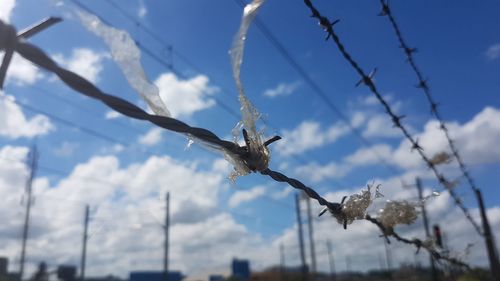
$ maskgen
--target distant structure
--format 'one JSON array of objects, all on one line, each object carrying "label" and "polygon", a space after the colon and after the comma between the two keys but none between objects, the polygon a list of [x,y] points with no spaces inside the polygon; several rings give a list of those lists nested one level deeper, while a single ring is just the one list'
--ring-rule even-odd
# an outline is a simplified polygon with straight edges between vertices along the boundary
[{"label": "distant structure", "polygon": [[57,269],[57,276],[59,280],[68,281],[75,281],[76,279],[76,272],[77,270],[76,266],[70,265],[59,265]]},{"label": "distant structure", "polygon": [[[165,275],[163,271],[133,271],[135,272],[130,272],[129,279],[129,281],[166,281],[165,279]],[[180,281],[185,277],[181,272],[177,271],[169,271],[168,274],[168,281]]]},{"label": "distant structure", "polygon": [[250,265],[248,260],[241,260],[234,258],[232,262],[232,277],[239,281],[246,281],[250,280]]},{"label": "distant structure", "polygon": [[108,276],[96,277],[87,277],[86,276],[85,281],[126,281],[118,277],[111,275],[106,275]]},{"label": "distant structure", "polygon": [[4,279],[7,276],[8,272],[8,258],[4,257],[0,257],[0,278]]},{"label": "distant structure", "polygon": [[210,275],[209,277],[209,281],[224,281],[225,279],[226,278],[222,275]]}]

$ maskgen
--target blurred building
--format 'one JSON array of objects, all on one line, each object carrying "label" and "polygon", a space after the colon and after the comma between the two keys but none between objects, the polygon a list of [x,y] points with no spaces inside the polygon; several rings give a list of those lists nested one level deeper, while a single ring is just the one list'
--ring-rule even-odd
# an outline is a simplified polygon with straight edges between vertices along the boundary
[{"label": "blurred building", "polygon": [[111,275],[106,275],[108,276],[96,277],[91,277],[85,278],[85,281],[124,281],[124,280],[118,277]]},{"label": "blurred building", "polygon": [[9,262],[8,258],[4,257],[0,257],[0,281],[19,281],[20,279],[19,273],[15,272],[8,272],[8,262]]},{"label": "blurred building", "polygon": [[165,280],[172,281],[180,281],[185,277],[181,272],[177,271],[169,271],[168,274],[167,279],[163,271],[133,271],[135,272],[130,272],[129,279],[129,281],[167,281]]},{"label": "blurred building", "polygon": [[221,275],[210,275],[209,277],[209,281],[224,281],[225,279],[225,277]]},{"label": "blurred building", "polygon": [[250,280],[250,265],[248,260],[241,260],[234,258],[232,262],[232,277],[240,281],[246,281]]}]

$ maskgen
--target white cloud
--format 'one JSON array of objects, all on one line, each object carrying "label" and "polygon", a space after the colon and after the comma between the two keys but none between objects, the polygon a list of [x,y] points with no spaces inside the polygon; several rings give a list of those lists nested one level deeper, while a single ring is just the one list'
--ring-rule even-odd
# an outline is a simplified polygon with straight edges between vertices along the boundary
[{"label": "white cloud", "polygon": [[19,55],[15,53],[7,71],[6,81],[9,83],[11,82],[17,85],[30,85],[35,83],[43,77],[43,75],[37,67],[30,62]]},{"label": "white cloud", "polygon": [[332,162],[325,165],[320,164],[316,163],[312,163],[305,165],[297,167],[295,170],[298,174],[305,178],[309,179],[314,182],[319,182],[325,179],[330,178],[341,178],[345,176],[351,169],[349,166],[335,163],[336,162]]},{"label": "white cloud", "polygon": [[[68,251],[81,243],[82,222],[84,203],[92,203],[91,237],[88,244],[87,272],[89,276],[112,274],[122,276],[132,270],[162,270],[162,225],[164,213],[164,193],[170,190],[172,223],[170,231],[171,246],[170,250],[171,268],[192,276],[208,272],[228,271],[228,264],[232,257],[248,258],[254,271],[279,263],[279,244],[284,243],[288,266],[299,264],[296,225],[268,239],[263,238],[234,219],[232,215],[218,209],[219,194],[224,186],[224,175],[215,172],[213,167],[203,170],[189,163],[181,163],[169,157],[152,157],[143,162],[137,162],[125,166],[114,156],[93,157],[88,161],[76,166],[68,176],[58,182],[50,183],[46,178],[37,178],[33,189],[36,198],[30,231],[30,246],[28,254],[27,275],[31,274],[39,260],[49,260],[54,264],[78,264],[79,255],[74,251]],[[345,230],[331,218],[326,215],[314,221],[318,267],[319,271],[329,271],[328,258],[324,241],[331,238],[334,254],[337,261],[356,252],[357,258],[353,257],[353,270],[365,270],[378,267],[378,254],[384,251],[380,230],[368,222],[356,221]],[[7,146],[0,149],[0,193],[3,197],[0,210],[0,238],[3,255],[13,259],[19,252],[19,232],[24,217],[19,202],[28,172],[24,161],[28,152],[28,148]],[[455,207],[447,195],[443,195],[427,202],[431,223],[441,222],[443,233],[450,234],[448,241],[452,251],[461,251],[468,242],[479,242],[466,261],[474,264],[487,265],[487,260],[482,241]],[[415,195],[414,191],[402,190],[397,179],[381,181],[385,198],[379,200],[410,198]],[[390,245],[396,265],[414,259],[415,248],[395,242]],[[424,236],[420,219],[415,225],[397,228],[398,233],[409,238]],[[500,208],[496,207],[487,210],[493,233],[500,231]],[[343,195],[353,194],[354,190],[341,190],[326,196],[333,201],[339,201]],[[424,251],[415,258],[421,263],[428,262],[428,255]],[[314,214],[319,211],[320,206],[312,204]],[[477,210],[471,209],[473,216],[479,218]],[[376,214],[376,207],[369,211]],[[339,261],[337,269],[342,267]]]},{"label": "white cloud", "polygon": [[357,166],[372,165],[380,163],[380,159],[387,161],[389,161],[392,155],[392,149],[389,145],[385,144],[378,144],[369,148],[363,147],[357,150],[353,153],[349,155],[344,158],[344,162],[352,166]]},{"label": "white cloud", "polygon": [[251,189],[247,190],[236,191],[231,197],[229,200],[229,206],[233,208],[236,207],[241,204],[247,202],[254,200],[260,197],[265,194],[266,190],[264,186],[256,186]]},{"label": "white cloud", "polygon": [[2,0],[2,7],[0,10],[0,20],[2,20],[7,23],[10,22],[12,11],[15,7],[16,3],[16,0]]},{"label": "white cloud", "polygon": [[495,44],[491,46],[490,46],[486,52],[485,54],[488,59],[490,60],[494,60],[500,58],[500,44]]},{"label": "white cloud", "polygon": [[144,2],[143,0],[139,0],[139,7],[137,13],[138,17],[142,19],[143,18],[146,16],[147,12],[148,12]]},{"label": "white cloud", "polygon": [[[476,114],[473,119],[463,124],[452,122],[446,123],[451,136],[455,141],[459,151],[465,162],[469,164],[480,164],[495,163],[500,161],[500,151],[494,148],[500,138],[500,123],[496,121],[500,119],[500,110],[492,107],[485,107],[482,111]],[[443,134],[437,121],[431,120],[424,126],[424,130],[419,134],[415,135],[427,155],[431,156],[439,152],[445,151],[449,151],[447,142]],[[423,164],[416,152],[411,153],[411,146],[407,141],[403,141],[400,145],[394,152],[394,157],[393,161],[402,167],[409,169]]]},{"label": "white cloud", "polygon": [[55,156],[56,155],[60,157],[67,157],[73,155],[74,151],[80,146],[78,145],[80,144],[71,142],[65,141],[60,145],[60,146],[54,149]]},{"label": "white cloud", "polygon": [[123,116],[122,114],[116,111],[112,110],[111,110],[107,112],[106,111],[105,118],[109,120],[118,118]]},{"label": "white cloud", "polygon": [[369,117],[364,130],[362,134],[365,137],[371,138],[376,137],[398,137],[402,135],[401,131],[393,126],[391,119],[387,115],[383,114],[376,114]]},{"label": "white cloud", "polygon": [[[425,164],[418,153],[412,149],[408,141],[404,138],[396,149],[386,144],[377,144],[368,148],[364,147],[360,148],[340,161],[323,164],[312,163],[296,168],[296,172],[317,182],[330,178],[340,178],[358,167],[380,164],[381,159],[388,164],[408,170],[425,167]],[[500,151],[494,148],[500,137],[500,123],[495,121],[500,119],[500,110],[490,107],[486,107],[471,120],[463,124],[454,122],[446,123],[449,131],[464,161],[470,165],[479,165],[500,162]],[[419,140],[419,144],[424,148],[424,153],[430,158],[441,152],[449,152],[448,144],[437,120],[430,120],[424,127],[423,132],[413,135]]]},{"label": "white cloud", "polygon": [[88,80],[93,83],[97,83],[100,79],[99,75],[103,69],[103,64],[102,66],[103,59],[108,57],[108,55],[104,53],[100,53],[88,48],[77,48],[72,50],[72,53],[70,57],[65,57],[61,54],[57,54],[53,56],[54,60],[63,66],[87,79]]},{"label": "white cloud", "polygon": [[276,150],[283,155],[289,155],[300,154],[306,151],[320,147],[326,144],[332,143],[342,136],[346,135],[349,131],[348,127],[339,123],[335,124],[328,128],[321,128],[319,123],[312,121],[303,121],[297,128],[290,130],[283,130],[281,136],[282,136],[282,140],[276,143]]},{"label": "white cloud", "polygon": [[[38,258],[50,260],[57,264],[64,263],[77,264],[77,256],[67,248],[79,242],[84,203],[92,203],[93,211],[90,226],[91,238],[88,245],[88,275],[118,274],[122,276],[131,270],[161,268],[162,241],[156,238],[163,234],[161,226],[164,214],[164,195],[167,190],[171,192],[171,210],[172,268],[192,273],[210,266],[225,265],[231,256],[243,248],[248,248],[259,239],[257,235],[251,234],[228,214],[217,212],[218,194],[225,185],[225,176],[212,170],[202,170],[191,164],[178,162],[168,157],[152,157],[141,163],[133,163],[123,168],[115,156],[91,157],[88,162],[77,165],[67,177],[51,185],[43,178],[38,178],[33,191],[37,200],[33,206],[28,271],[32,271]],[[12,259],[18,252],[19,227],[22,223],[23,214],[19,202],[27,175],[27,168],[23,162],[29,149],[22,147],[7,147],[0,148],[0,192],[2,199],[0,218],[4,222],[0,227],[0,243],[3,253]],[[212,248],[230,256],[225,259],[209,255]],[[235,248],[231,250],[222,250],[230,245]],[[51,246],[55,243],[61,246],[56,249]],[[213,246],[214,241],[221,245]],[[196,253],[190,249],[199,249]]]},{"label": "white cloud", "polygon": [[271,196],[271,197],[277,200],[280,200],[288,197],[288,195],[292,193],[294,190],[293,188],[288,186],[281,190],[282,191],[274,192]]},{"label": "white cloud", "polygon": [[162,139],[162,133],[163,129],[161,128],[151,128],[146,134],[139,136],[138,140],[140,144],[142,144],[148,146],[153,146],[159,143]]},{"label": "white cloud", "polygon": [[40,135],[44,135],[55,129],[54,125],[50,121],[45,115],[35,115],[29,120],[24,114],[18,104],[17,106],[14,96],[7,95],[0,91],[0,136],[4,136],[13,139],[24,137],[31,138]]},{"label": "white cloud", "polygon": [[264,91],[263,95],[267,97],[272,98],[280,96],[286,96],[291,94],[296,91],[299,86],[300,86],[300,82],[296,81],[297,82],[286,83],[282,83],[278,84],[275,88],[268,89]]},{"label": "white cloud", "polygon": [[171,73],[164,73],[157,78],[155,82],[160,91],[160,96],[174,118],[181,116],[189,117],[195,112],[209,108],[215,105],[215,101],[208,97],[217,92],[217,88],[209,85],[209,79],[203,75],[199,75],[193,78],[186,80],[181,80]]}]

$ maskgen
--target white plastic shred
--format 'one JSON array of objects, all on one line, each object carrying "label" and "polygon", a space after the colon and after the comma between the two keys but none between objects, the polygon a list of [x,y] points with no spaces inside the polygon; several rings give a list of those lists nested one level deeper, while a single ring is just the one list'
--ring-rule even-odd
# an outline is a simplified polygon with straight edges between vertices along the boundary
[{"label": "white plastic shred", "polygon": [[112,57],[121,69],[129,83],[141,96],[147,103],[154,113],[163,116],[170,117],[170,114],[166,106],[160,97],[158,88],[152,83],[148,79],[143,69],[140,61],[141,55],[140,51],[131,37],[127,32],[107,25],[100,21],[98,17],[92,14],[79,10],[78,15],[83,25],[90,31],[104,40],[111,52]]},{"label": "white plastic shred", "polygon": [[391,228],[399,224],[410,224],[414,222],[418,217],[417,204],[412,203],[405,200],[400,201],[388,201],[383,209],[380,210],[378,220],[386,227]]},{"label": "white plastic shred", "polygon": [[377,186],[375,191],[375,195],[372,195],[371,189],[373,185],[367,185],[367,189],[360,192],[362,193],[351,195],[343,205],[342,212],[340,216],[335,216],[339,224],[351,224],[355,220],[359,220],[364,219],[366,215],[366,211],[373,201],[375,199],[383,196],[379,191],[379,186]]},{"label": "white plastic shred", "polygon": [[[238,91],[238,96],[241,106],[242,120],[235,127],[232,132],[236,144],[241,133],[241,129],[244,128],[247,130],[250,144],[250,155],[255,156],[255,162],[258,170],[266,169],[269,162],[270,153],[266,146],[264,146],[263,133],[256,130],[256,122],[262,117],[246,96],[240,79],[241,67],[243,61],[244,47],[247,32],[251,23],[254,19],[259,9],[265,0],[253,0],[252,3],[245,6],[243,15],[240,27],[234,39],[230,54],[232,62],[233,77],[235,80]],[[237,158],[232,157],[228,154],[229,160],[234,166],[235,170],[231,177],[233,180],[238,176],[248,174],[250,171],[247,166]]]},{"label": "white plastic shred", "polygon": [[443,164],[447,164],[451,162],[451,155],[446,152],[440,152],[436,154],[430,160],[430,161],[432,164],[437,165]]}]

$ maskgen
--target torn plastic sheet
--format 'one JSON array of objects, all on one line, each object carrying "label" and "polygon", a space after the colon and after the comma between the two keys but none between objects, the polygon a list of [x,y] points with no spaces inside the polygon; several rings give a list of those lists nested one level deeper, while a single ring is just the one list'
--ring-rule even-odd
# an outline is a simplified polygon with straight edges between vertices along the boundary
[{"label": "torn plastic sheet", "polygon": [[79,10],[77,13],[83,25],[90,31],[105,41],[111,52],[112,57],[121,69],[130,85],[136,90],[147,103],[155,114],[163,116],[170,117],[169,111],[159,95],[159,89],[152,83],[148,79],[143,69],[140,61],[141,55],[140,51],[131,37],[126,31],[117,29],[105,24],[95,15]]},{"label": "torn plastic sheet", "polygon": [[[248,148],[251,156],[254,156],[257,170],[262,170],[266,168],[269,162],[270,154],[268,149],[264,144],[262,132],[257,131],[256,126],[256,122],[261,118],[260,114],[245,95],[240,77],[244,51],[244,46],[248,29],[251,23],[254,19],[259,9],[265,0],[255,0],[245,6],[240,27],[234,39],[230,53],[232,64],[233,77],[235,80],[238,91],[238,96],[241,108],[242,120],[235,127],[232,132],[235,142],[237,142],[241,133],[241,129],[244,128],[248,131]],[[238,168],[239,164],[236,164],[234,177],[247,174],[251,171],[244,165],[245,169]]]},{"label": "torn plastic sheet", "polygon": [[417,218],[419,213],[417,209],[418,204],[412,203],[405,200],[400,201],[388,201],[384,207],[384,208],[379,211],[379,215],[378,219],[386,228],[391,228],[399,224],[410,224],[414,222]]},{"label": "torn plastic sheet", "polygon": [[337,215],[333,215],[337,219],[338,223],[346,225],[351,224],[355,220],[361,220],[365,218],[367,209],[372,203],[374,199],[384,196],[379,192],[380,185],[377,185],[375,189],[375,194],[373,195],[371,191],[372,185],[367,185],[367,189],[360,191],[362,193],[350,195],[346,202],[342,204],[342,211]]}]

